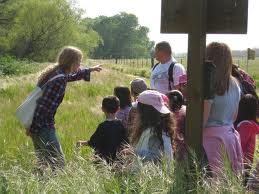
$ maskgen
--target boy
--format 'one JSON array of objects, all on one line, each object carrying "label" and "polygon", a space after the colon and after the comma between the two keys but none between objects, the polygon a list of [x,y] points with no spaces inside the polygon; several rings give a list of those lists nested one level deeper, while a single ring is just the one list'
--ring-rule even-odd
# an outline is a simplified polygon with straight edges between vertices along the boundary
[{"label": "boy", "polygon": [[95,153],[101,157],[101,158],[106,160],[109,163],[113,162],[116,158],[117,151],[118,151],[123,148],[123,144],[126,144],[128,141],[126,130],[123,126],[122,122],[120,120],[116,119],[115,114],[119,109],[120,105],[120,102],[118,98],[114,96],[108,96],[103,99],[102,104],[102,110],[106,116],[106,120],[104,122],[100,123],[95,132],[91,137],[89,141],[78,141],[77,144],[78,147],[85,145],[87,145],[91,147],[95,150]]}]

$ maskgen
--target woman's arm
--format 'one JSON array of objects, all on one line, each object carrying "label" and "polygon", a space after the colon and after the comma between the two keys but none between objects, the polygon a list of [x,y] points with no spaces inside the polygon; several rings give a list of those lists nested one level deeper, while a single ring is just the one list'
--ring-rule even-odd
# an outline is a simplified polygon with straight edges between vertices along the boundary
[{"label": "woman's arm", "polygon": [[93,72],[100,72],[102,69],[101,65],[98,65],[93,67],[87,68],[83,68],[78,70],[77,72],[73,73],[67,75],[67,81],[69,82],[81,80],[90,81],[90,73]]}]

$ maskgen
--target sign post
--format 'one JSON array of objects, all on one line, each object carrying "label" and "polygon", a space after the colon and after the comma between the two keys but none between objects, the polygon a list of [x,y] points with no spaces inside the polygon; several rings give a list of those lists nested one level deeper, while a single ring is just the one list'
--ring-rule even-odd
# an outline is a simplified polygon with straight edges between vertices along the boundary
[{"label": "sign post", "polygon": [[247,74],[248,72],[248,68],[249,60],[255,60],[255,50],[253,50],[249,48],[247,50]]},{"label": "sign post", "polygon": [[161,33],[188,33],[188,50],[187,73],[188,81],[187,92],[188,90],[187,99],[186,137],[187,145],[195,152],[198,159],[200,162],[202,151],[202,140],[203,118],[204,82],[204,63],[206,43],[206,33],[221,34],[245,34],[247,31],[248,0],[171,0],[162,0],[161,19]]},{"label": "sign post", "polygon": [[187,74],[188,82],[187,89],[188,93],[187,98],[186,132],[186,140],[189,147],[194,150],[197,157],[199,160],[201,157],[202,140],[203,106],[203,101],[204,83],[203,79],[204,71],[204,62],[206,43],[206,20],[207,0],[202,0],[198,1],[190,1],[189,5],[191,9],[190,10],[190,29],[188,37],[188,43]]}]

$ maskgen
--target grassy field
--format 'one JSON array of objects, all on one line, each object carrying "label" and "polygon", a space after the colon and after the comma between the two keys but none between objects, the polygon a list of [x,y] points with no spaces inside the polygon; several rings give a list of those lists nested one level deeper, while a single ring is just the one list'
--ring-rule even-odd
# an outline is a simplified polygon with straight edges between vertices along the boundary
[{"label": "grassy field", "polygon": [[[0,140],[1,144],[0,149],[0,193],[107,193],[216,193],[246,193],[239,180],[226,171],[225,177],[220,181],[205,179],[198,171],[193,173],[200,179],[192,185],[184,175],[183,168],[177,167],[173,164],[171,169],[161,166],[157,166],[153,164],[143,164],[136,160],[132,163],[117,167],[106,166],[103,164],[93,165],[93,153],[91,149],[85,148],[78,150],[75,147],[75,142],[79,139],[88,139],[94,131],[99,122],[104,118],[100,108],[101,106],[101,101],[104,96],[112,94],[114,86],[123,85],[128,86],[131,79],[133,79],[132,70],[125,70],[123,65],[123,71],[115,71],[112,64],[107,64],[101,73],[93,75],[91,82],[84,82],[82,81],[68,84],[65,97],[56,115],[56,122],[57,132],[64,152],[66,157],[66,166],[64,172],[61,172],[54,176],[50,173],[43,176],[38,176],[35,170],[35,158],[31,139],[25,135],[25,131],[15,118],[14,113],[17,107],[34,87],[37,79],[38,73],[20,76],[4,77],[0,77]],[[97,63],[90,60],[90,64]],[[258,74],[258,69],[253,70]],[[148,70],[145,75],[148,75]]]}]

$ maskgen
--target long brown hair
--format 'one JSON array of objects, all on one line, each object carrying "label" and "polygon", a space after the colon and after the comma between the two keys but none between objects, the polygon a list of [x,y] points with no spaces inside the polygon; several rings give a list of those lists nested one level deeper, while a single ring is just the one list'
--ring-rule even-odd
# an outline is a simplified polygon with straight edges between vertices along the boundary
[{"label": "long brown hair", "polygon": [[231,77],[232,65],[233,63],[231,51],[228,45],[224,43],[216,42],[211,42],[206,48],[206,60],[212,60],[216,67],[215,84],[215,88],[216,94],[222,96],[227,90],[228,92]]},{"label": "long brown hair", "polygon": [[65,46],[58,55],[57,64],[44,70],[42,74],[40,76],[38,81],[38,85],[41,85],[51,78],[57,69],[60,69],[64,71],[66,70],[70,70],[73,64],[80,63],[83,57],[82,51],[79,49],[75,47],[69,46]]},{"label": "long brown hair", "polygon": [[132,135],[130,139],[131,140],[131,144],[135,145],[138,141],[140,137],[144,130],[145,130],[152,127],[154,129],[157,136],[160,140],[162,143],[162,131],[164,131],[168,133],[172,141],[174,135],[175,123],[171,114],[162,114],[150,105],[148,105],[138,102],[137,109],[137,114],[134,120],[134,124],[132,130]]}]

